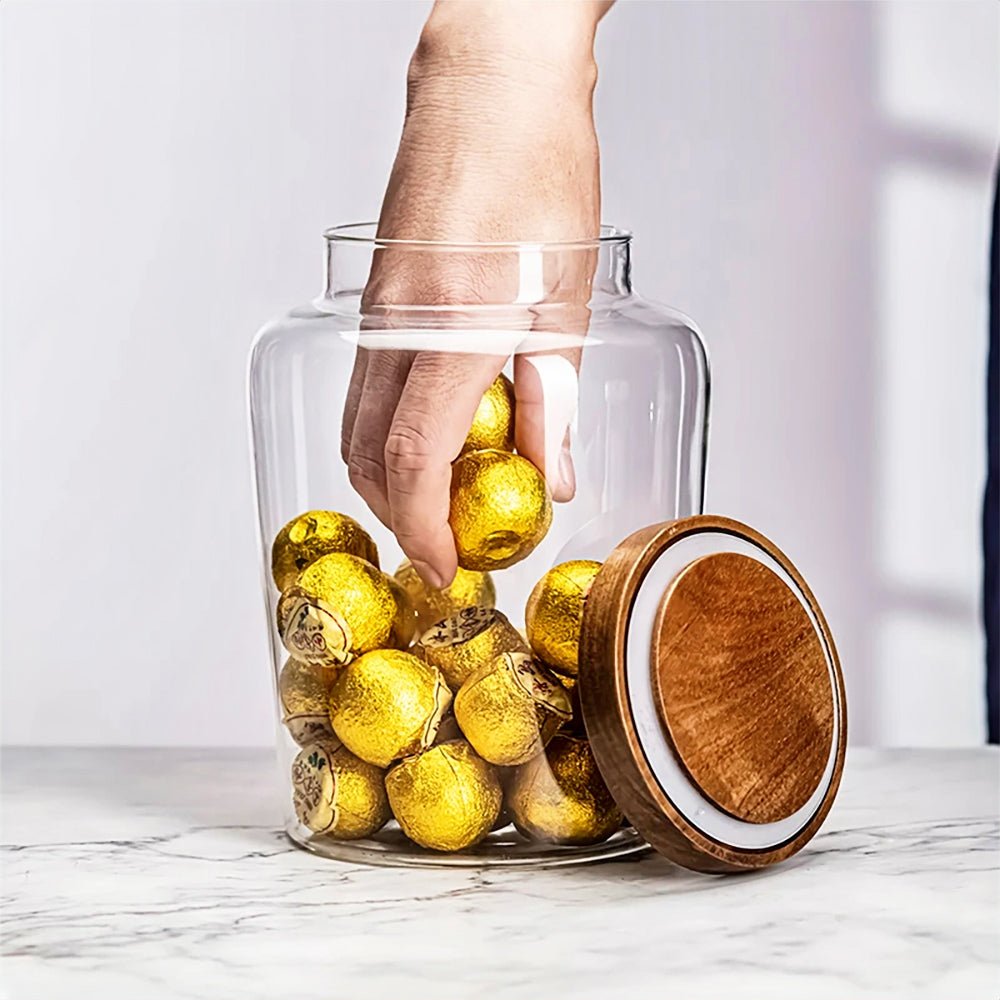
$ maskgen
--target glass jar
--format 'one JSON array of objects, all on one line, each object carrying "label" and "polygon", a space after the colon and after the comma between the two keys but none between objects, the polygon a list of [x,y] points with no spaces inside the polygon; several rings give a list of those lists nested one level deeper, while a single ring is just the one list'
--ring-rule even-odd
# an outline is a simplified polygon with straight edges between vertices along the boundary
[{"label": "glass jar", "polygon": [[[598,239],[562,244],[450,244],[378,240],[373,225],[351,225],[326,232],[327,274],[324,294],[263,327],[252,348],[249,373],[250,418],[266,604],[279,717],[278,755],[287,786],[287,833],[297,844],[332,858],[395,864],[571,863],[630,853],[646,846],[609,795],[587,743],[576,683],[580,621],[585,597],[599,565],[622,540],[641,527],[702,512],[710,373],[705,348],[694,323],[675,310],[642,299],[631,289],[629,233],[605,226]],[[427,588],[391,532],[361,497],[377,490],[387,438],[390,467],[397,462],[396,498],[412,480],[391,424],[406,373],[425,365],[442,373],[415,400],[429,421],[464,423],[438,429],[451,450],[438,461],[451,462],[450,522],[462,570],[448,591]],[[419,519],[407,520],[408,550],[420,549]],[[458,403],[477,384],[472,408]],[[362,453],[350,453],[359,436],[368,441]],[[384,500],[372,504],[390,521]]]}]

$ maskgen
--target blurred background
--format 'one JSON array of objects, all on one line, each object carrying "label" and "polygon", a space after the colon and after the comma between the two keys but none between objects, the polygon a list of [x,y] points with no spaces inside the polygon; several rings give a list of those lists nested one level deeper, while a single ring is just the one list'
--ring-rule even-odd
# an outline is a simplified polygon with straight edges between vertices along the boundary
[{"label": "blurred background", "polygon": [[[244,356],[262,321],[320,291],[324,227],[376,216],[401,126],[406,65],[429,6],[422,2],[142,2],[5,2],[0,12],[3,396],[3,559],[2,740],[9,744],[257,745],[271,742],[274,722],[245,430]],[[707,336],[714,370],[707,509],[746,520],[776,539],[810,581],[834,629],[848,681],[853,743],[968,746],[985,739],[979,531],[985,457],[988,226],[1000,111],[1000,7],[993,3],[619,3],[600,28],[597,121],[603,147],[604,220],[633,230],[636,288],[693,315]]]}]

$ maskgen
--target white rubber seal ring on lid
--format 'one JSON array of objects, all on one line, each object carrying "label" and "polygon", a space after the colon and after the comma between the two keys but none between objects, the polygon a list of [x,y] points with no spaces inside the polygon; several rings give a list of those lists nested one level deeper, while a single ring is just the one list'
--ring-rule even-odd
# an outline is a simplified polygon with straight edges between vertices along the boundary
[{"label": "white rubber seal ring on lid", "polygon": [[[637,736],[648,764],[665,796],[694,829],[721,844],[744,850],[768,850],[782,845],[804,829],[820,808],[833,779],[843,713],[832,653],[811,607],[794,580],[772,556],[752,542],[717,528],[684,536],[668,546],[644,576],[633,602],[628,623],[625,656],[626,685]],[[687,776],[664,737],[654,701],[650,673],[650,661],[654,624],[663,595],[677,575],[694,560],[702,556],[731,552],[748,556],[773,571],[790,589],[803,607],[822,645],[834,703],[832,734],[826,765],[819,784],[807,802],[793,814],[777,822],[758,824],[743,821],[721,810],[703,795]]]}]

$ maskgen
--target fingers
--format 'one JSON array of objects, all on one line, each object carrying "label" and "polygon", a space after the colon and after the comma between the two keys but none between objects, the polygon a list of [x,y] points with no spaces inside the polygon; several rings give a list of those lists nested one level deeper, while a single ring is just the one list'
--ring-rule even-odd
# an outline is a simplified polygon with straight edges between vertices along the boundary
[{"label": "fingers", "polygon": [[350,448],[353,432],[363,388],[368,359],[368,351],[359,347],[356,351],[354,364],[346,396],[341,428],[341,457],[345,464],[349,463]]},{"label": "fingers", "polygon": [[391,513],[391,527],[404,551],[428,585],[439,588],[450,584],[459,565],[449,521],[451,464],[459,452],[483,394],[504,365],[504,356],[451,354],[435,352],[415,356],[385,443],[386,492]]},{"label": "fingers", "polygon": [[518,354],[514,366],[515,410],[515,441],[518,452],[538,467],[545,477],[555,501],[565,502],[574,498],[576,487],[575,471],[570,451],[569,429],[576,412],[578,392],[578,369],[580,361],[580,348],[573,348],[541,354]]},{"label": "fingers", "polygon": [[392,528],[392,519],[386,484],[385,447],[397,403],[401,395],[412,359],[412,352],[394,350],[365,351],[369,355],[365,371],[364,382],[358,403],[347,460],[349,481],[377,517],[388,527]]},{"label": "fingers", "polygon": [[[471,254],[433,266],[417,254],[381,250],[363,295],[363,329],[418,330],[419,352],[359,350],[345,408],[342,451],[346,451],[350,482],[380,520],[394,532],[401,547],[427,584],[439,588],[451,583],[457,568],[457,552],[449,523],[451,463],[459,453],[480,399],[526,332],[538,341],[537,350],[515,355],[515,439],[518,451],[542,471],[556,501],[569,501],[576,493],[575,471],[570,453],[569,429],[576,412],[581,343],[589,322],[588,302],[593,272],[592,260],[528,261],[516,253]],[[474,354],[429,349],[475,330]],[[477,303],[489,303],[489,330],[484,330]]]}]

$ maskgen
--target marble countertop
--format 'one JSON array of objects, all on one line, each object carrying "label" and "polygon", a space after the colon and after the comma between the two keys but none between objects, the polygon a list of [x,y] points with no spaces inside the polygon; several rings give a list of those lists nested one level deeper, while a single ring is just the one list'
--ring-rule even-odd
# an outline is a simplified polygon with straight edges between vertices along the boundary
[{"label": "marble countertop", "polygon": [[823,830],[799,856],[772,871],[733,877],[703,877],[675,868],[655,855],[576,868],[533,870],[424,870],[363,868],[322,860],[292,847],[280,830],[274,759],[265,751],[13,749],[2,753],[3,926],[0,995],[13,1000],[126,997],[132,1000],[249,1000],[291,997],[402,998],[664,997],[841,1000],[888,997],[993,1000],[1000,996],[999,753],[992,751],[850,751],[839,798]]}]

